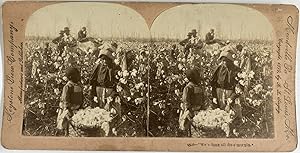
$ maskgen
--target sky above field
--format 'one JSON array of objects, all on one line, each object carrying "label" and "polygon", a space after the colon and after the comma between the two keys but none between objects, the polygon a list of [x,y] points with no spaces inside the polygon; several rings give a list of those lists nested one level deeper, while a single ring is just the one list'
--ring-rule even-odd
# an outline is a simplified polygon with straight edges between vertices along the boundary
[{"label": "sky above field", "polygon": [[58,36],[59,31],[68,26],[70,29],[72,34],[76,36],[78,31],[84,26],[87,27],[88,33],[101,37],[106,37],[125,36],[123,37],[132,36],[149,37],[149,31],[147,26],[142,16],[137,13],[133,10],[127,7],[118,4],[98,3],[88,2],[90,3],[68,3],[56,4],[48,6],[38,10],[32,15],[27,23],[26,36],[48,36],[53,37]]},{"label": "sky above field", "polygon": [[172,34],[169,37],[185,37],[188,31],[192,29],[197,29],[199,35],[204,38],[206,33],[212,28],[215,29],[216,36],[221,38],[232,39],[265,39],[269,40],[272,39],[272,35],[273,29],[271,24],[266,17],[259,12],[253,9],[246,7],[237,5],[211,4],[198,4],[194,5],[190,4],[188,5],[184,5],[171,8],[160,14],[157,18],[152,25],[151,30],[153,36],[158,37],[162,36],[168,37],[168,34]]},{"label": "sky above field", "polygon": [[241,6],[226,4],[191,4],[174,7],[167,10],[160,14],[152,24],[150,32],[143,17],[138,13],[132,9],[118,4],[100,3],[95,3],[91,2],[87,3],[69,3],[55,4],[40,9],[31,16],[27,23],[26,32],[26,36],[32,36],[53,37],[58,36],[59,31],[68,26],[75,37],[82,26],[87,27],[88,33],[93,36],[100,37],[133,37],[148,38],[151,36],[155,38],[164,38],[183,39],[189,30],[194,29],[198,29],[200,37],[204,37],[205,33],[211,28],[215,29],[217,37],[224,39],[262,39],[271,40],[273,28],[265,16],[253,9]]}]

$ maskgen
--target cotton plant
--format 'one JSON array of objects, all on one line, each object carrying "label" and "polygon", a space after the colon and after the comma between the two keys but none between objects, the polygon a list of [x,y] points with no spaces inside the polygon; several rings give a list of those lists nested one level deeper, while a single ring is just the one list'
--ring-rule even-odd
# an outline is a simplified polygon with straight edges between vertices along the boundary
[{"label": "cotton plant", "polygon": [[[126,107],[122,120],[127,123],[133,121],[136,123],[143,122],[145,111],[145,107],[149,97],[151,115],[156,114],[153,122],[160,121],[165,121],[153,128],[151,132],[159,136],[160,132],[175,131],[178,129],[172,128],[177,126],[178,112],[184,86],[188,83],[184,72],[196,65],[201,67],[203,71],[203,85],[205,88],[206,98],[212,102],[211,90],[209,79],[218,63],[218,58],[219,54],[218,50],[212,50],[208,47],[203,49],[201,54],[192,54],[187,58],[184,57],[183,47],[174,42],[155,42],[155,46],[148,43],[136,42],[118,41],[117,43],[124,48],[120,51],[132,50],[135,57],[128,69],[116,73],[116,77],[118,81],[116,89],[123,103]],[[77,51],[65,50],[62,56],[58,56],[58,50],[53,50],[47,65],[39,58],[34,58],[35,48],[41,44],[34,41],[28,41],[28,46],[26,49],[26,62],[30,64],[29,69],[26,69],[26,91],[30,96],[26,97],[28,112],[31,111],[39,115],[38,120],[46,121],[50,119],[55,124],[56,116],[51,109],[57,108],[60,98],[63,85],[68,81],[64,76],[64,72],[67,67],[74,65],[79,67],[82,75],[82,85],[88,86],[88,79],[92,69],[97,65],[96,58],[91,55],[77,54]],[[236,89],[237,93],[242,94],[245,98],[240,98],[240,104],[244,106],[244,102],[248,104],[255,109],[243,108],[247,113],[243,119],[244,126],[252,124],[262,127],[264,121],[262,112],[254,110],[263,108],[272,97],[272,85],[262,79],[271,73],[271,60],[270,55],[271,47],[258,43],[245,42],[252,54],[254,67],[251,71],[239,74],[237,78],[240,84],[247,85],[247,80],[251,79],[247,92],[242,89]],[[135,126],[125,132],[121,132],[123,136],[136,136],[139,132]],[[178,45],[177,53],[172,60],[169,56],[170,46],[174,44]],[[207,121],[207,125],[211,124],[216,125],[226,131],[229,123],[221,126],[212,122]],[[90,88],[84,87],[85,102],[86,102]],[[36,66],[32,72],[32,61],[39,62],[38,66]],[[114,62],[118,65],[122,64],[120,60]],[[172,115],[173,110],[176,114],[171,118],[167,118]],[[33,117],[29,120],[35,121],[37,117]],[[148,85],[148,73],[151,77]],[[114,113],[113,110],[108,110],[109,114]],[[107,124],[103,124],[103,128],[107,128]],[[39,126],[30,132],[32,133],[39,127]],[[38,95],[34,92],[39,89]],[[217,119],[224,123],[223,119]],[[68,63],[73,60],[75,63]],[[32,73],[35,77],[31,78]],[[240,133],[240,137],[244,136]]]}]

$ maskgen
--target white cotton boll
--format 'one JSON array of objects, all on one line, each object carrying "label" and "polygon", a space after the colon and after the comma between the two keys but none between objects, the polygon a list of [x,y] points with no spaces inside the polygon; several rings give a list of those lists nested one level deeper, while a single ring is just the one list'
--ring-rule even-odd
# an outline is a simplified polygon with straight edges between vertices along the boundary
[{"label": "white cotton boll", "polygon": [[254,71],[250,71],[249,74],[250,75],[247,77],[251,78],[255,78],[254,77],[255,72]]},{"label": "white cotton boll", "polygon": [[233,102],[231,98],[228,98],[227,101],[228,104],[231,104]]},{"label": "white cotton boll", "polygon": [[137,73],[137,70],[134,68],[132,71],[132,72]]},{"label": "white cotton boll", "polygon": [[56,69],[60,66],[59,65],[56,61],[54,64],[54,65]]},{"label": "white cotton boll", "polygon": [[36,100],[31,102],[30,101],[30,105],[32,105],[36,103],[37,101]]},{"label": "white cotton boll", "polygon": [[58,95],[60,94],[60,92],[58,88],[55,88],[54,91],[55,94]]},{"label": "white cotton boll", "polygon": [[183,69],[183,65],[181,63],[179,64],[178,65],[179,70],[182,70]]},{"label": "white cotton boll", "polygon": [[95,65],[98,65],[100,63],[101,59],[100,58],[95,61]]},{"label": "white cotton boll", "polygon": [[64,81],[68,81],[68,79],[65,75],[63,78]]},{"label": "white cotton boll", "polygon": [[120,60],[116,59],[114,59],[114,63],[117,65],[121,64],[120,63]]},{"label": "white cotton boll", "polygon": [[233,116],[234,114],[235,116],[235,113],[232,109],[231,111],[230,109],[229,114]]},{"label": "white cotton boll", "polygon": [[130,95],[133,96],[135,92],[134,91],[130,91]]},{"label": "white cotton boll", "polygon": [[58,61],[62,61],[62,57],[59,56],[57,59]]},{"label": "white cotton boll", "polygon": [[244,80],[239,80],[239,82],[243,87],[245,84]]},{"label": "white cotton boll", "polygon": [[258,101],[257,100],[253,100],[252,103],[253,106],[257,106]]},{"label": "white cotton boll", "polygon": [[117,132],[115,128],[112,128],[112,133],[115,135],[117,135]]},{"label": "white cotton boll", "polygon": [[116,114],[117,113],[115,109],[113,107],[110,111],[111,114]]},{"label": "white cotton boll", "polygon": [[213,103],[217,104],[217,98],[213,98]]},{"label": "white cotton boll", "polygon": [[232,58],[235,59],[236,58],[236,54],[232,54]]},{"label": "white cotton boll", "polygon": [[127,84],[127,80],[123,78],[122,79],[121,77],[119,81],[123,84]]},{"label": "white cotton boll", "polygon": [[161,109],[165,108],[165,104],[161,103],[158,104],[158,105],[160,109]]},{"label": "white cotton boll", "polygon": [[41,108],[45,108],[46,103],[41,103]]},{"label": "white cotton boll", "polygon": [[109,103],[113,101],[113,98],[111,97],[107,97],[107,102]]},{"label": "white cotton boll", "polygon": [[131,74],[132,77],[136,77],[137,75],[137,71],[133,71]]},{"label": "white cotton boll", "polygon": [[257,84],[253,89],[256,94],[258,94],[263,90],[263,86],[261,84]]},{"label": "white cotton boll", "polygon": [[126,70],[124,70],[122,74],[124,77],[125,77],[129,76],[129,72]]},{"label": "white cotton boll", "polygon": [[135,83],[135,87],[137,90],[140,89],[143,85],[143,83],[137,83],[136,85]]},{"label": "white cotton boll", "polygon": [[234,63],[235,66],[239,66],[239,61],[235,60]]},{"label": "white cotton boll", "polygon": [[[237,77],[241,78],[241,73],[237,73]],[[238,79],[237,78],[237,80],[238,80]]]},{"label": "white cotton boll", "polygon": [[177,89],[174,91],[177,96],[180,96],[180,91]]},{"label": "white cotton boll", "polygon": [[185,83],[186,82],[189,82],[188,78],[184,78]]},{"label": "white cotton boll", "polygon": [[122,76],[122,71],[118,71],[117,73],[121,78]]},{"label": "white cotton boll", "polygon": [[213,55],[218,55],[219,53],[219,51],[215,51],[214,50]]},{"label": "white cotton boll", "polygon": [[94,97],[93,100],[94,102],[98,103],[98,101],[97,97]]},{"label": "white cotton boll", "polygon": [[56,81],[59,85],[62,81],[61,79],[56,79]]},{"label": "white cotton boll", "polygon": [[261,122],[262,121],[257,121],[257,125],[259,125]]},{"label": "white cotton boll", "polygon": [[116,88],[117,92],[120,92],[124,89],[119,85],[118,84]]}]

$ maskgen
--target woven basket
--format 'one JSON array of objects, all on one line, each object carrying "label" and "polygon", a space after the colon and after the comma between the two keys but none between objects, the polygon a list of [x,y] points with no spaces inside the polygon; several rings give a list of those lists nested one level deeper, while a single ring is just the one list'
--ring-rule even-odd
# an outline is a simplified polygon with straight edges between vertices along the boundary
[{"label": "woven basket", "polygon": [[74,126],[70,125],[69,130],[69,136],[74,137],[105,137],[106,135],[104,130],[100,127],[92,127],[80,126],[82,127]]}]

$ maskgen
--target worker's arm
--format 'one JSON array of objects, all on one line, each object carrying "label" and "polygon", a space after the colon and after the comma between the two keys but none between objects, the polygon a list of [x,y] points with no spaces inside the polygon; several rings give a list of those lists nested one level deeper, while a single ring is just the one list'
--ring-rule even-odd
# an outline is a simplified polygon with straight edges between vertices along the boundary
[{"label": "worker's arm", "polygon": [[193,91],[194,90],[190,87],[188,86],[184,88],[183,92],[183,96],[182,98],[184,106],[184,109],[190,110],[191,108],[191,103]]},{"label": "worker's arm", "polygon": [[61,98],[62,102],[62,109],[68,109],[69,106],[71,101],[70,94],[70,87],[67,85],[63,87],[62,96]]}]

